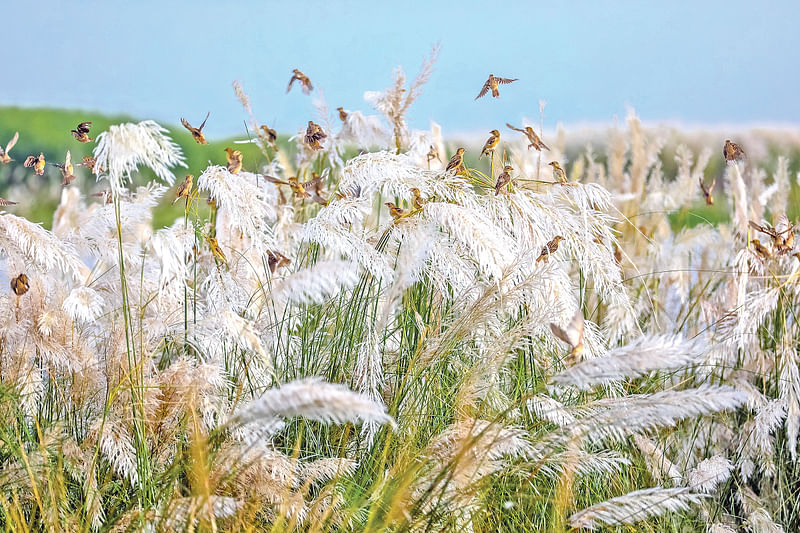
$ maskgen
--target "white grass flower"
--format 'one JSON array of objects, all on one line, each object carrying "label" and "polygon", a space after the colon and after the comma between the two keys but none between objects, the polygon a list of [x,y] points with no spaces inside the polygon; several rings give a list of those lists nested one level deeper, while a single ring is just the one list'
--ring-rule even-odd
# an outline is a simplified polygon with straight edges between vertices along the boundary
[{"label": "white grass flower", "polygon": [[100,316],[103,312],[104,299],[94,290],[88,287],[79,287],[72,290],[67,298],[63,301],[62,308],[73,320],[88,323],[93,321]]},{"label": "white grass flower", "polygon": [[352,288],[359,279],[359,270],[357,265],[344,261],[323,261],[273,282],[272,298],[277,301],[283,301],[295,304],[306,304],[321,303],[336,295],[342,290]]},{"label": "white grass flower", "polygon": [[734,467],[730,460],[720,455],[716,455],[701,462],[688,474],[687,481],[688,487],[695,491],[706,493],[713,492],[716,487],[726,481]]}]

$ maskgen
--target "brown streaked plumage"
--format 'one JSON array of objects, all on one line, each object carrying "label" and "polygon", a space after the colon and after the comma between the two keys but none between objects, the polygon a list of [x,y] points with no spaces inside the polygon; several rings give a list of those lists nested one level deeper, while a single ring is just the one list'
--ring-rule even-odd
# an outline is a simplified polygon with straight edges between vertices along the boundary
[{"label": "brown streaked plumage", "polygon": [[568,182],[565,171],[564,170],[557,161],[553,161],[548,164],[553,168],[553,173],[558,183],[563,184],[567,184]]},{"label": "brown streaked plumage", "polygon": [[18,202],[14,202],[1,197],[0,198],[0,206],[6,207],[9,206],[16,205],[17,203]]},{"label": "brown streaked plumage", "polygon": [[113,196],[111,190],[105,190],[100,192],[91,194],[92,197],[102,198],[104,203],[105,204],[109,204],[113,202]]},{"label": "brown streaked plumage", "polygon": [[188,204],[188,199],[190,195],[193,185],[193,175],[189,174],[185,176],[185,180],[177,187],[176,196],[171,205],[173,205],[182,198],[187,198],[187,206]]},{"label": "brown streaked plumage", "polygon": [[[94,173],[94,169],[96,164],[96,158],[95,158],[91,156],[83,156],[82,161],[83,162],[77,164],[89,169],[90,171]],[[102,171],[102,169],[99,170]]]},{"label": "brown streaked plumage", "polygon": [[210,115],[210,110],[201,125],[197,128],[191,126],[187,120],[183,118],[180,119],[182,124],[191,134],[197,143],[202,145],[206,145],[208,144],[206,140],[202,131]]},{"label": "brown streaked plumage", "polygon": [[12,279],[10,283],[12,291],[18,296],[21,296],[28,292],[30,286],[28,277],[25,273],[21,273]]},{"label": "brown streaked plumage", "polygon": [[765,259],[770,258],[772,255],[769,249],[764,246],[758,239],[753,239],[751,242],[753,248],[758,255]]},{"label": "brown streaked plumage", "polygon": [[9,151],[14,147],[17,142],[19,137],[19,133],[15,132],[14,136],[13,136],[4,149],[0,146],[0,163],[7,164],[12,161],[12,160],[8,154]]},{"label": "brown streaked plumage", "polygon": [[209,244],[209,247],[214,257],[220,262],[227,265],[227,259],[223,251],[219,245],[216,238],[208,236],[207,240]]},{"label": "brown streaked plumage", "polygon": [[463,163],[463,156],[465,152],[465,148],[461,147],[457,149],[456,154],[453,155],[446,166],[445,171],[453,171],[457,174],[462,174],[466,173],[466,168]]},{"label": "brown streaked plumage", "polygon": [[485,143],[483,147],[480,156],[481,159],[485,155],[493,154],[496,148],[499,143],[500,136],[500,132],[495,129],[490,131],[490,136]]},{"label": "brown streaked plumage", "polygon": [[320,142],[327,137],[322,128],[317,124],[312,121],[308,121],[307,129],[305,135],[305,141],[313,150],[319,150],[323,148]]},{"label": "brown streaked plumage", "polygon": [[34,156],[32,155],[27,157],[24,163],[24,167],[32,167],[35,173],[40,176],[44,174],[45,164],[46,164],[44,155],[41,152],[39,156]]},{"label": "brown streaked plumage", "polygon": [[728,139],[727,139],[723,148],[723,156],[727,162],[740,160],[747,157],[744,150],[737,144]]},{"label": "brown streaked plumage", "polygon": [[749,221],[749,225],[754,229],[769,236],[776,252],[780,255],[790,252],[794,247],[794,235],[793,226],[784,213],[779,218],[778,222],[774,228],[762,226],[753,221]]},{"label": "brown streaked plumage", "polygon": [[543,261],[548,262],[550,255],[554,254],[558,249],[560,241],[565,240],[564,236],[557,235],[543,247],[541,252],[539,256],[536,261],[537,262]]},{"label": "brown streaked plumage", "polygon": [[554,335],[561,340],[566,343],[572,348],[568,358],[570,364],[574,364],[580,361],[581,356],[584,350],[584,335],[585,325],[583,315],[579,308],[564,330],[554,323],[550,323],[550,328]]},{"label": "brown streaked plumage", "polygon": [[510,172],[514,170],[512,166],[508,165],[505,165],[502,172],[498,175],[495,186],[495,194],[496,196],[500,194],[501,190],[505,187],[512,181]]},{"label": "brown streaked plumage", "polygon": [[276,270],[282,267],[287,267],[291,263],[290,259],[279,252],[271,251],[268,250],[267,253],[268,261],[268,265],[270,272],[274,274]]},{"label": "brown streaked plumage", "polygon": [[74,167],[71,161],[71,155],[69,151],[67,152],[64,164],[55,164],[56,167],[59,168],[62,174],[62,186],[66,186],[70,185],[75,178],[74,171]]},{"label": "brown streaked plumage", "polygon": [[340,120],[344,123],[346,122],[349,115],[343,108],[344,107],[338,107],[337,109],[339,116]]},{"label": "brown streaked plumage", "polygon": [[528,146],[528,149],[533,148],[540,152],[543,149],[550,150],[548,146],[544,143],[532,127],[526,126],[524,129],[518,128],[506,122],[507,127],[513,130],[523,133],[528,139],[530,143]]},{"label": "brown streaked plumage", "polygon": [[489,77],[483,86],[479,94],[475,99],[476,100],[484,96],[491,90],[492,96],[496,98],[499,96],[498,84],[509,84],[513,82],[519,80],[515,78],[512,79],[508,78],[496,77],[492,74],[490,74]]},{"label": "brown streaked plumage", "polygon": [[716,183],[716,179],[713,180],[709,187],[706,187],[702,177],[699,177],[699,182],[703,196],[707,205],[714,205],[714,199],[712,193]]},{"label": "brown streaked plumage", "polygon": [[287,94],[291,89],[294,81],[298,81],[300,84],[302,89],[305,94],[309,94],[313,90],[313,86],[310,80],[304,73],[297,69],[293,69],[293,74],[289,82],[286,92]]},{"label": "brown streaked plumage", "polygon": [[88,135],[92,122],[83,122],[77,125],[76,129],[71,130],[71,134],[75,137],[75,139],[82,143],[87,143],[93,140]]},{"label": "brown streaked plumage", "polygon": [[407,210],[398,207],[392,202],[385,202],[385,204],[389,209],[390,214],[395,221],[396,221],[408,215],[409,214]]},{"label": "brown streaked plumage", "polygon": [[225,148],[227,164],[227,169],[230,173],[235,174],[239,173],[242,168],[242,163],[243,157],[241,151],[229,148]]},{"label": "brown streaked plumage", "polygon": [[266,142],[272,147],[275,152],[279,151],[277,144],[277,131],[265,125],[261,125],[260,130],[262,131],[262,135]]},{"label": "brown streaked plumage", "polygon": [[442,163],[441,158],[438,150],[436,146],[432,144],[428,153],[426,156],[428,164],[435,159],[440,161]]}]

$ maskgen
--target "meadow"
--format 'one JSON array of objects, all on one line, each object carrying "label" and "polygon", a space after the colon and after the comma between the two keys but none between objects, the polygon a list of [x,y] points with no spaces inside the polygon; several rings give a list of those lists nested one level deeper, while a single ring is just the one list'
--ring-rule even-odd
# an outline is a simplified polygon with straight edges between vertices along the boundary
[{"label": "meadow", "polygon": [[[184,128],[164,128],[152,121],[69,112],[4,109],[0,113],[0,143],[21,131],[11,162],[0,167],[3,197],[17,202],[0,213],[0,255],[11,287],[0,292],[0,524],[8,531],[511,531],[791,532],[800,529],[797,444],[800,427],[800,372],[798,318],[800,254],[794,251],[800,140],[780,130],[693,133],[646,126],[632,113],[617,127],[594,131],[539,133],[550,149],[532,150],[526,137],[497,123],[501,141],[490,156],[479,157],[483,140],[451,138],[437,123],[418,131],[405,118],[433,71],[429,61],[413,80],[398,69],[388,89],[364,95],[372,111],[333,112],[315,95],[313,119],[326,134],[318,146],[304,124],[271,146],[243,87],[233,86],[248,125],[240,139],[198,145]],[[76,181],[63,188],[55,166],[39,177],[21,161],[41,151],[58,163],[68,149],[74,161],[92,155],[95,169],[75,167]],[[92,143],[78,144],[68,130],[92,119]],[[726,136],[741,144],[747,155],[726,160],[721,152]],[[467,148],[463,167],[445,168],[458,147]],[[506,187],[496,186],[505,165],[512,167]],[[549,163],[560,162],[566,172],[561,182]],[[192,188],[178,187],[191,172]]]}]

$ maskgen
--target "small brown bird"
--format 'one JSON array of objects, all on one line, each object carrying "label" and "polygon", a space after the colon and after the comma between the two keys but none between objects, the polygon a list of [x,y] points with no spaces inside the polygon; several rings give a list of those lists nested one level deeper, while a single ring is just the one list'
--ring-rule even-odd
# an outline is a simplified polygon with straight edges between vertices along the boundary
[{"label": "small brown bird", "polygon": [[531,126],[527,126],[523,129],[518,128],[508,123],[505,124],[511,129],[525,134],[529,141],[528,149],[533,148],[540,152],[543,149],[550,150],[548,146],[544,144],[540,137],[537,134]]},{"label": "small brown bird", "polygon": [[235,174],[239,173],[242,168],[242,163],[243,157],[241,151],[229,148],[225,148],[227,164],[227,169],[230,173]]},{"label": "small brown bird", "polygon": [[349,115],[348,114],[343,108],[344,107],[338,107],[337,109],[339,116],[340,120],[344,123],[346,122]]},{"label": "small brown bird", "polygon": [[0,146],[0,163],[7,164],[12,161],[8,153],[14,146],[17,143],[19,136],[18,132],[16,132],[12,138],[8,143],[4,149]]},{"label": "small brown bird", "polygon": [[96,158],[89,156],[83,156],[82,161],[79,165],[83,166],[93,172],[96,164]]},{"label": "small brown bird", "polygon": [[410,190],[413,196],[412,204],[413,204],[415,210],[421,210],[424,204],[425,204],[425,200],[421,196],[420,190],[417,188],[411,188]]},{"label": "small brown bird", "polygon": [[740,160],[747,157],[744,150],[737,144],[728,139],[727,139],[724,146],[723,151],[723,156],[727,162]]},{"label": "small brown bird", "polygon": [[430,162],[431,162],[435,159],[440,161],[441,163],[442,161],[439,152],[436,146],[432,144],[431,146],[430,144],[430,149],[426,156],[427,158],[428,165],[430,166]]},{"label": "small brown bird", "polygon": [[88,133],[89,133],[92,122],[83,122],[77,125],[76,129],[71,130],[71,134],[75,137],[75,139],[82,143],[86,143],[91,141],[94,139],[89,138]]},{"label": "small brown bird", "polygon": [[714,205],[714,199],[712,195],[713,190],[715,186],[716,180],[715,178],[707,189],[701,176],[699,182],[703,196],[707,205]]},{"label": "small brown bird", "polygon": [[5,207],[18,204],[16,203],[18,202],[14,202],[1,197],[0,198],[0,206]]},{"label": "small brown bird", "polygon": [[274,151],[278,152],[277,139],[277,131],[265,125],[261,125],[260,128],[263,133],[263,137],[266,141],[273,149]]},{"label": "small brown bird", "polygon": [[553,167],[553,173],[558,183],[563,184],[567,184],[568,182],[565,171],[562,168],[557,161],[553,161],[548,164]]},{"label": "small brown bird", "polygon": [[558,325],[551,323],[550,328],[554,335],[561,340],[566,343],[571,347],[571,351],[569,355],[569,360],[572,365],[579,362],[584,349],[584,333],[585,327],[584,318],[579,308],[573,317],[567,325],[565,329],[561,329]]},{"label": "small brown bird", "polygon": [[313,86],[309,78],[303,73],[297,69],[293,69],[293,74],[290,80],[287,88],[286,93],[289,93],[295,80],[297,80],[300,84],[304,93],[309,94],[313,90]]},{"label": "small brown bird", "polygon": [[476,100],[484,96],[491,90],[492,96],[496,98],[499,96],[498,84],[509,84],[517,80],[516,78],[512,79],[499,77],[495,77],[492,73],[489,77],[483,86],[479,94],[475,99]]},{"label": "small brown bird", "polygon": [[189,174],[185,176],[185,180],[178,186],[176,193],[176,197],[173,201],[171,205],[173,205],[182,198],[186,198],[188,206],[188,199],[190,195],[193,185],[193,175]]},{"label": "small brown bird", "polygon": [[227,260],[225,255],[223,251],[219,245],[216,238],[208,236],[207,238],[211,252],[216,259],[223,264],[227,264]]},{"label": "small brown bird", "polygon": [[323,148],[319,142],[328,137],[324,132],[320,126],[312,121],[308,121],[308,125],[305,136],[305,141],[311,148],[315,150],[319,150]]},{"label": "small brown bird", "polygon": [[457,149],[456,154],[453,155],[446,166],[445,171],[454,171],[456,175],[466,173],[466,168],[463,163],[463,156],[465,152],[465,148],[461,147]]},{"label": "small brown bird", "polygon": [[105,204],[109,204],[113,202],[113,196],[111,190],[105,190],[100,192],[91,194],[92,197],[102,198],[104,203]]},{"label": "small brown bird", "polygon": [[279,252],[269,251],[268,249],[267,253],[268,261],[268,265],[270,272],[274,274],[276,270],[282,267],[287,267],[291,262],[291,260]]},{"label": "small brown bird", "polygon": [[760,256],[765,259],[770,258],[772,255],[769,249],[762,245],[758,239],[753,239],[751,242],[756,253]]},{"label": "small brown bird", "polygon": [[180,119],[182,124],[191,134],[197,143],[202,145],[206,145],[208,144],[206,140],[202,131],[210,115],[210,110],[201,125],[197,128],[192,126],[183,118]]},{"label": "small brown bird", "polygon": [[393,203],[391,202],[386,202],[385,204],[389,209],[390,214],[395,222],[402,218],[408,215],[410,213],[406,210],[398,207]]},{"label": "small brown bird", "polygon": [[785,214],[779,217],[778,222],[774,228],[765,227],[758,224],[753,221],[749,221],[749,225],[754,229],[769,236],[775,249],[779,255],[786,254],[794,248],[794,237],[793,226],[789,221]]},{"label": "small brown bird", "polygon": [[34,156],[32,155],[27,157],[24,163],[24,167],[32,167],[37,175],[43,175],[45,167],[45,158],[42,152],[39,156]]},{"label": "small brown bird", "polygon": [[512,181],[510,172],[514,170],[512,166],[506,165],[503,169],[502,174],[498,175],[495,187],[495,192],[496,196],[500,194],[501,190],[505,187]]},{"label": "small brown bird", "polygon": [[485,155],[493,154],[499,142],[500,138],[500,132],[495,129],[490,131],[490,136],[485,143],[483,147],[480,156],[481,159]]},{"label": "small brown bird", "polygon": [[[314,197],[314,200],[323,205],[327,203],[321,195],[322,178],[312,173],[312,179],[306,182],[299,182],[298,178],[294,176],[288,178],[288,182],[282,182],[276,179],[275,183],[280,184],[288,184],[292,190],[295,197],[306,198]],[[313,196],[309,191],[313,191]]]},{"label": "small brown bird", "polygon": [[74,171],[74,167],[71,161],[71,155],[69,150],[66,155],[65,162],[64,164],[55,164],[56,167],[60,169],[63,178],[62,181],[62,186],[66,186],[70,185],[75,178]]},{"label": "small brown bird", "polygon": [[550,255],[554,254],[558,249],[560,241],[565,240],[564,236],[557,235],[543,247],[541,252],[539,256],[536,261],[537,262],[543,261],[548,262]]},{"label": "small brown bird", "polygon": [[10,284],[13,291],[17,296],[21,296],[28,292],[30,287],[28,278],[26,274],[22,273],[17,276],[11,280]]}]

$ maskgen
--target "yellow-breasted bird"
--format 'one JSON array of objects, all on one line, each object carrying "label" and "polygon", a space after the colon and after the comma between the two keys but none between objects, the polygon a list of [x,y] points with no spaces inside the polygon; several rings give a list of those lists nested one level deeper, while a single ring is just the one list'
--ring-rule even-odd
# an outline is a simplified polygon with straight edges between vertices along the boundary
[{"label": "yellow-breasted bird", "polygon": [[268,261],[268,265],[270,272],[274,274],[277,269],[279,268],[288,266],[291,262],[290,259],[279,252],[271,251],[268,250],[267,253]]},{"label": "yellow-breasted bird", "polygon": [[466,168],[463,163],[463,156],[466,150],[462,147],[457,149],[456,154],[453,155],[446,166],[445,171],[453,171],[458,174],[466,173]]},{"label": "yellow-breasted bird", "polygon": [[270,146],[272,147],[274,151],[278,152],[277,139],[277,131],[265,125],[261,125],[260,129],[263,133],[263,137]]},{"label": "yellow-breasted bird", "polygon": [[309,94],[313,90],[313,86],[310,80],[304,73],[297,69],[293,69],[293,74],[289,82],[286,92],[287,94],[291,89],[294,81],[298,81],[300,84],[302,89],[305,94]]},{"label": "yellow-breasted bird", "polygon": [[512,166],[508,165],[505,165],[502,172],[498,175],[497,180],[495,186],[495,192],[496,196],[500,194],[501,190],[505,187],[512,181],[510,172],[514,170]]},{"label": "yellow-breasted bird", "polygon": [[340,120],[344,123],[347,119],[348,117],[348,113],[342,108],[344,107],[338,107],[337,109],[339,116]]},{"label": "yellow-breasted bird", "polygon": [[185,176],[185,180],[178,186],[176,193],[176,197],[173,201],[171,205],[173,205],[182,198],[186,198],[187,202],[193,186],[193,175],[189,174]]},{"label": "yellow-breasted bird", "polygon": [[706,187],[702,177],[699,177],[699,182],[703,196],[707,205],[714,205],[714,199],[712,193],[716,183],[716,179],[713,180],[709,187]]},{"label": "yellow-breasted bird", "polygon": [[17,296],[21,296],[28,292],[30,287],[28,278],[26,274],[22,273],[17,276],[11,280],[10,284],[13,291]]},{"label": "yellow-breasted bird", "polygon": [[45,167],[45,158],[42,152],[39,156],[34,156],[32,155],[27,157],[24,163],[24,167],[32,167],[37,175],[43,175]]},{"label": "yellow-breasted bird", "polygon": [[385,202],[385,204],[389,209],[390,214],[395,221],[400,219],[409,214],[407,210],[398,207],[392,202]]},{"label": "yellow-breasted bird", "polygon": [[758,239],[753,239],[751,242],[756,253],[763,258],[767,259],[772,256],[770,250],[763,245],[761,243]]},{"label": "yellow-breasted bird", "polygon": [[76,129],[71,130],[71,134],[75,137],[75,139],[82,143],[87,143],[93,140],[88,135],[92,122],[83,122],[77,125]]},{"label": "yellow-breasted bird", "polygon": [[62,186],[66,186],[70,185],[75,178],[74,171],[74,167],[71,161],[71,155],[69,151],[67,151],[64,165],[55,163],[55,167],[59,168],[62,174]]},{"label": "yellow-breasted bird", "polygon": [[499,96],[498,84],[509,84],[517,80],[516,78],[512,79],[499,77],[495,77],[492,73],[489,77],[483,86],[479,94],[475,99],[480,98],[487,94],[487,92],[491,90],[492,96],[496,98]]},{"label": "yellow-breasted bird", "polygon": [[526,126],[524,129],[518,128],[508,123],[505,124],[511,129],[525,134],[529,141],[528,149],[533,148],[540,152],[543,149],[550,150],[548,146],[544,143],[531,126]]},{"label": "yellow-breasted bird", "polygon": [[537,262],[543,261],[548,262],[550,255],[555,253],[558,249],[560,241],[565,240],[564,236],[557,235],[543,247],[541,252],[539,256],[536,261]]},{"label": "yellow-breasted bird", "polygon": [[490,131],[490,136],[485,143],[483,147],[480,156],[481,159],[485,155],[493,154],[494,151],[499,143],[500,137],[500,132],[495,129]]},{"label": "yellow-breasted bird", "polygon": [[557,161],[553,161],[548,164],[553,168],[553,174],[556,179],[560,184],[564,184],[568,183],[565,171],[559,164]]},{"label": "yellow-breasted bird", "polygon": [[225,148],[227,164],[227,169],[230,173],[235,174],[239,173],[242,168],[242,163],[243,157],[241,151],[229,148]]},{"label": "yellow-breasted bird", "polygon": [[564,330],[554,323],[550,323],[550,329],[556,337],[568,344],[572,348],[569,357],[571,365],[579,362],[584,349],[584,318],[579,308]]},{"label": "yellow-breasted bird", "polygon": [[202,145],[206,145],[208,144],[206,140],[202,131],[210,115],[208,111],[207,115],[201,125],[197,128],[190,125],[187,120],[181,117],[181,123],[191,134],[197,143]]},{"label": "yellow-breasted bird", "polygon": [[425,202],[425,201],[421,196],[420,190],[417,188],[409,188],[413,196],[412,203],[415,210],[421,210]]},{"label": "yellow-breasted bird", "polygon": [[18,202],[14,202],[1,197],[0,198],[0,206],[6,207],[7,206],[16,205],[17,203]]},{"label": "yellow-breasted bird", "polygon": [[209,247],[214,257],[222,263],[227,264],[227,260],[225,255],[223,251],[219,245],[216,238],[208,236],[207,240],[209,244]]},{"label": "yellow-breasted bird", "polygon": [[312,149],[317,150],[322,149],[320,142],[328,136],[324,132],[320,126],[312,121],[308,121],[308,124],[305,136],[305,141]]},{"label": "yellow-breasted bird", "polygon": [[441,163],[441,158],[438,149],[434,144],[430,145],[430,149],[426,156],[428,164],[435,159],[440,161]]},{"label": "yellow-breasted bird", "polygon": [[749,221],[749,225],[754,229],[769,236],[771,239],[774,249],[781,255],[790,252],[794,247],[794,237],[793,226],[789,221],[785,214],[779,217],[778,224],[773,228],[762,226],[753,221]]},{"label": "yellow-breasted bird", "polygon": [[14,146],[17,143],[19,136],[18,132],[16,132],[12,138],[8,143],[4,149],[0,146],[0,163],[7,164],[12,161],[8,153]]},{"label": "yellow-breasted bird", "polygon": [[735,161],[740,160],[746,157],[744,150],[737,144],[728,139],[727,139],[723,148],[723,155],[726,161]]}]

